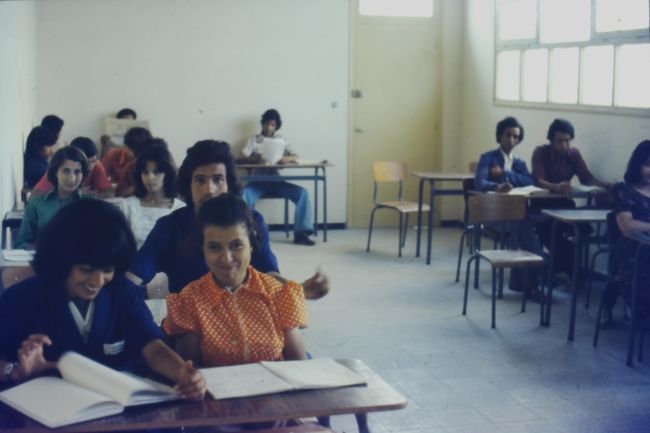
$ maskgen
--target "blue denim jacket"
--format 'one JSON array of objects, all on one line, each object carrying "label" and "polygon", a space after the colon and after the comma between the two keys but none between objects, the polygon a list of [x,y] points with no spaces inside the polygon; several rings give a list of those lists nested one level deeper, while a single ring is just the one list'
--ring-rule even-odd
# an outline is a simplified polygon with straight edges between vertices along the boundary
[{"label": "blue denim jacket", "polygon": [[506,182],[510,183],[514,187],[521,187],[533,185],[533,180],[531,175],[526,166],[526,163],[520,158],[514,158],[511,171],[504,171],[504,175],[498,178],[493,178],[490,174],[490,168],[496,165],[503,169],[505,162],[502,152],[498,148],[482,154],[478,163],[475,176],[475,189],[482,191],[492,191],[500,184]]}]

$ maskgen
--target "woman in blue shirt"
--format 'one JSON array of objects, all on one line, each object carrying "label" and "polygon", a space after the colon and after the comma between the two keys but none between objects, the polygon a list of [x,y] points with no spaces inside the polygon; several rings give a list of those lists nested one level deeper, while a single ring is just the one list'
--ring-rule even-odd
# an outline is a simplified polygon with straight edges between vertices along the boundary
[{"label": "woman in blue shirt", "polygon": [[47,170],[48,166],[48,160],[52,155],[53,151],[53,147],[56,143],[58,138],[58,133],[42,126],[38,126],[33,128],[28,136],[24,156],[24,187],[30,189],[40,180]]},{"label": "woman in blue shirt", "polygon": [[189,399],[201,399],[205,392],[205,381],[189,360],[185,362],[163,342],[164,336],[153,320],[139,290],[123,275],[136,253],[134,238],[122,213],[114,205],[93,199],[82,199],[63,208],[42,231],[33,265],[36,276],[10,287],[0,299],[0,368],[4,382],[18,382],[55,368],[57,359],[66,351],[73,351],[115,369],[130,370],[143,359],[150,369],[176,384],[176,388],[180,395]]}]

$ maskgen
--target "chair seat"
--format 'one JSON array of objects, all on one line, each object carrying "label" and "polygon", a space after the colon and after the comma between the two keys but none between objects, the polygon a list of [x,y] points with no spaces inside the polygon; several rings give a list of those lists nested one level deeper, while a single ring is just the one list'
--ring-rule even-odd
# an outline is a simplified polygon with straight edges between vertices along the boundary
[{"label": "chair seat", "polygon": [[[376,206],[390,208],[395,209],[403,213],[412,213],[418,211],[418,203],[414,202],[402,201],[388,201],[384,202],[380,202],[376,204]],[[423,203],[422,207],[422,211],[425,212],[429,211],[429,206]]]},{"label": "chair seat", "polygon": [[478,255],[485,259],[493,266],[497,268],[506,267],[516,267],[539,266],[543,266],[544,261],[543,257],[528,251],[522,250],[479,250]]}]

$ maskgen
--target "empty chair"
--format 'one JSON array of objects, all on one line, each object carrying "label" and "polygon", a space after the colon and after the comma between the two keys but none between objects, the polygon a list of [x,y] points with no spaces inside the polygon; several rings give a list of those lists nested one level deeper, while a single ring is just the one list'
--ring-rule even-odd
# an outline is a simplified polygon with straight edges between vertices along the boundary
[{"label": "empty chair", "polygon": [[[474,260],[484,259],[492,265],[492,316],[491,327],[495,329],[495,316],[497,292],[497,276],[499,284],[499,291],[502,290],[504,268],[526,267],[543,267],[544,261],[542,256],[523,250],[498,249],[488,250],[481,250],[479,232],[483,223],[498,223],[502,225],[500,232],[506,232],[506,224],[525,220],[526,216],[526,199],[522,196],[514,196],[499,194],[482,193],[468,197],[468,223],[474,226],[474,234],[472,238],[474,243],[473,254],[467,262],[466,275],[462,314],[466,315],[471,264]],[[527,295],[528,291],[524,290],[521,311],[525,311]],[[540,306],[540,325],[543,319],[544,304],[543,301]],[[527,287],[525,281],[523,287]]]},{"label": "empty chair", "polygon": [[[406,236],[406,229],[408,226],[408,214],[418,212],[418,203],[403,200],[403,182],[408,176],[408,171],[407,164],[403,162],[391,161],[386,162],[373,162],[373,168],[374,188],[373,197],[374,207],[370,216],[368,239],[366,251],[370,250],[371,239],[374,221],[375,212],[380,209],[391,209],[399,213],[398,257],[402,257],[402,248],[404,244]],[[379,184],[383,183],[398,183],[397,201],[378,201],[378,196]],[[429,211],[429,205],[422,204],[422,212]]]}]

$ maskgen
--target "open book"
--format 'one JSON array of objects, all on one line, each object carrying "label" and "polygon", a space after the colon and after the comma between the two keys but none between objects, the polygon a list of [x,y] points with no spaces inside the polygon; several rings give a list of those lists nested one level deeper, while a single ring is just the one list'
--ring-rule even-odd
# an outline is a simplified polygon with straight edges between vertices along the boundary
[{"label": "open book", "polygon": [[59,360],[58,367],[63,379],[55,377],[43,377],[34,379],[0,393],[0,401],[51,428],[62,426],[120,413],[127,407],[171,400],[180,398],[172,388],[159,383],[116,371],[76,353],[67,352]]},{"label": "open book", "polygon": [[526,196],[544,194],[548,194],[549,192],[548,190],[532,185],[528,185],[530,186],[513,188],[506,194],[513,195],[521,195]]},{"label": "open book", "polygon": [[603,188],[598,186],[592,185],[572,185],[571,188],[572,188],[572,192],[577,193],[595,193],[603,192],[607,191]]},{"label": "open book", "polygon": [[320,358],[301,361],[280,361],[201,369],[206,381],[208,389],[215,399],[221,399],[252,396],[277,393],[286,391],[342,387],[367,383],[365,379],[345,366],[330,358]]}]

